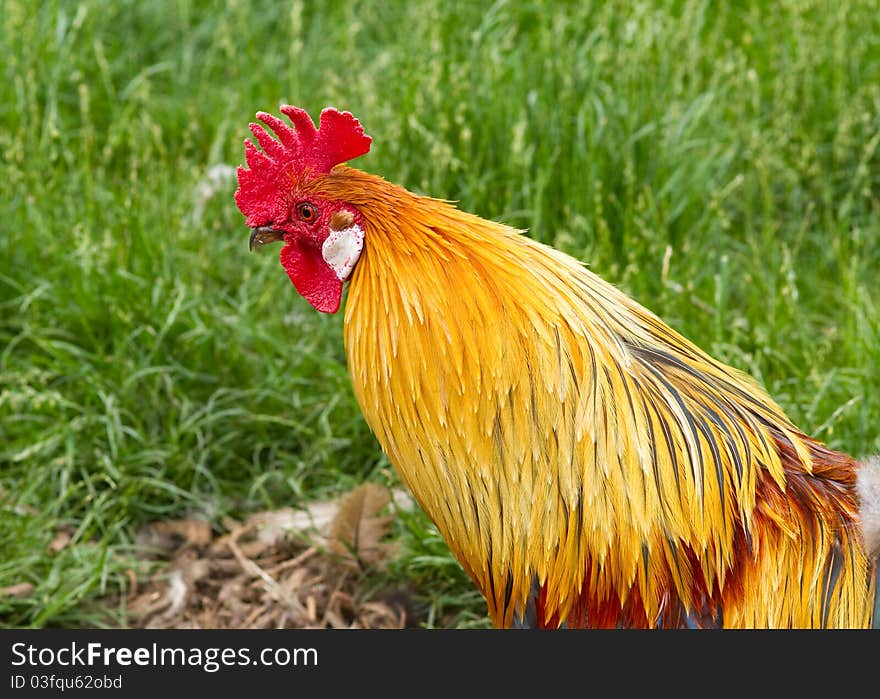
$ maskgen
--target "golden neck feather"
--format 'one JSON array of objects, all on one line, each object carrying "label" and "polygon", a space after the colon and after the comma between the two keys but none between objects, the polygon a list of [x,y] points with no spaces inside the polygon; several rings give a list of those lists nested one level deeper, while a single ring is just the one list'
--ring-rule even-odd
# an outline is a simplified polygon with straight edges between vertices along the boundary
[{"label": "golden neck feather", "polygon": [[[854,513],[850,463],[815,460],[828,452],[800,433],[755,381],[709,357],[641,306],[567,256],[502,225],[460,211],[448,203],[415,195],[372,175],[341,166],[313,186],[317,193],[347,201],[361,210],[365,221],[365,249],[352,277],[345,314],[345,341],[354,388],[364,416],[389,458],[485,596],[494,622],[506,626],[524,609],[534,581],[543,589],[545,618],[566,619],[582,597],[626,606],[637,598],[640,614],[651,625],[673,596],[691,611],[752,584],[755,604],[725,603],[725,625],[820,625],[820,615],[838,615],[827,622],[847,625],[867,613],[854,590],[865,585],[865,557],[856,538],[837,530]],[[805,498],[816,496],[813,468],[825,468],[837,483],[815,509],[794,507],[780,495],[795,477],[804,482]],[[822,593],[817,584],[840,545],[856,560],[835,590]],[[830,532],[806,552],[798,538],[805,529]],[[783,592],[793,586],[803,587],[801,596]]]}]

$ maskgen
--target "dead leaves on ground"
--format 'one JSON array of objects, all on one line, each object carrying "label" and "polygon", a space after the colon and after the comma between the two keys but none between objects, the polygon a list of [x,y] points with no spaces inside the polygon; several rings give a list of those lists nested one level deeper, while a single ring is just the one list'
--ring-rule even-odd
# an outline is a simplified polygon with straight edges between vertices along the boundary
[{"label": "dead leaves on ground", "polygon": [[302,510],[285,509],[253,515],[243,522],[224,521],[224,532],[215,535],[206,521],[186,520],[153,523],[140,533],[139,542],[170,562],[166,572],[154,578],[141,590],[134,575],[127,605],[130,626],[153,628],[402,628],[413,621],[407,594],[398,590],[370,591],[365,573],[379,571],[395,552],[386,539],[395,516],[388,508],[392,496],[398,505],[408,506],[411,502],[406,494],[366,483],[338,500],[315,503]]},{"label": "dead leaves on ground", "polygon": [[390,497],[387,489],[374,484],[367,483],[348,494],[342,501],[331,524],[328,549],[337,555],[343,564],[357,571],[364,571],[379,564],[388,557],[390,546],[382,541],[389,532],[394,515],[380,515],[389,503]]}]

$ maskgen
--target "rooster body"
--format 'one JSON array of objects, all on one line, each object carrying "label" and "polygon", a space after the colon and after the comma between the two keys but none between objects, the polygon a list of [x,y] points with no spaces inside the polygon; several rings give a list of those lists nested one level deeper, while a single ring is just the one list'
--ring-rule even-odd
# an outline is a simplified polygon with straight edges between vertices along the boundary
[{"label": "rooster body", "polygon": [[[336,311],[343,282],[351,282],[345,312],[345,345],[354,389],[364,417],[391,461],[484,596],[496,627],[870,627],[874,602],[876,533],[867,532],[863,519],[876,520],[880,468],[864,466],[804,435],[752,379],[708,356],[643,307],[569,257],[506,226],[462,212],[447,202],[415,195],[380,178],[338,164],[361,153],[336,155],[337,162],[303,167],[309,148],[341,123],[332,113],[310,139],[306,113],[287,107],[298,134],[275,118],[259,115],[278,135],[290,162],[264,131],[252,128],[265,153],[248,148],[250,170],[241,169],[237,203],[261,236],[285,241],[281,261],[297,288],[319,310]],[[354,143],[349,152],[365,148],[357,122],[337,140]]]}]

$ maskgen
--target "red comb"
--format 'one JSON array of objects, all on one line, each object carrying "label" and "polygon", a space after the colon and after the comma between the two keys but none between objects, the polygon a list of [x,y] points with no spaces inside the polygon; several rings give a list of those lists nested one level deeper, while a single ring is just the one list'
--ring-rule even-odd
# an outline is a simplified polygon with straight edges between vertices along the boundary
[{"label": "red comb", "polygon": [[259,112],[256,117],[277,135],[276,141],[261,124],[251,123],[250,128],[262,151],[249,140],[245,139],[245,155],[248,168],[238,167],[238,189],[235,194],[235,200],[239,208],[247,217],[247,226],[264,225],[287,213],[288,202],[283,198],[292,178],[325,175],[336,165],[369,152],[371,140],[357,119],[350,112],[340,112],[333,108],[325,108],[320,114],[320,127],[316,129],[315,124],[305,110],[291,105],[283,105],[280,109],[293,123],[295,130],[282,120],[265,112]]}]

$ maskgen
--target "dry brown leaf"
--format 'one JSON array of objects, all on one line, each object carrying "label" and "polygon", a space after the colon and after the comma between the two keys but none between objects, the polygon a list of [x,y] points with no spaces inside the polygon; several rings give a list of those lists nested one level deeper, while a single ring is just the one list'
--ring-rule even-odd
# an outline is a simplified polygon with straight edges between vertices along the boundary
[{"label": "dry brown leaf", "polygon": [[331,524],[328,549],[339,557],[347,565],[359,570],[378,564],[387,557],[388,547],[382,540],[389,533],[393,515],[379,515],[390,502],[390,496],[387,488],[371,483],[365,483],[349,493],[341,502],[338,511]]},{"label": "dry brown leaf", "polygon": [[1,588],[0,589],[0,597],[25,597],[31,594],[34,590],[34,584],[27,582],[24,582]]},{"label": "dry brown leaf", "polygon": [[139,585],[136,572],[131,568],[124,571],[129,583],[128,594],[132,599],[137,598],[139,590]]},{"label": "dry brown leaf", "polygon": [[201,520],[186,519],[182,520],[160,521],[149,523],[138,532],[136,539],[139,545],[169,552],[179,549],[182,545],[203,546],[211,542],[212,535],[210,522]]},{"label": "dry brown leaf", "polygon": [[200,558],[188,557],[181,557],[175,564],[175,569],[180,571],[184,580],[188,586],[194,585],[204,578],[208,576],[211,571],[210,561]]},{"label": "dry brown leaf", "polygon": [[66,548],[70,542],[72,537],[70,532],[61,529],[56,535],[47,547],[50,552],[57,553]]}]

